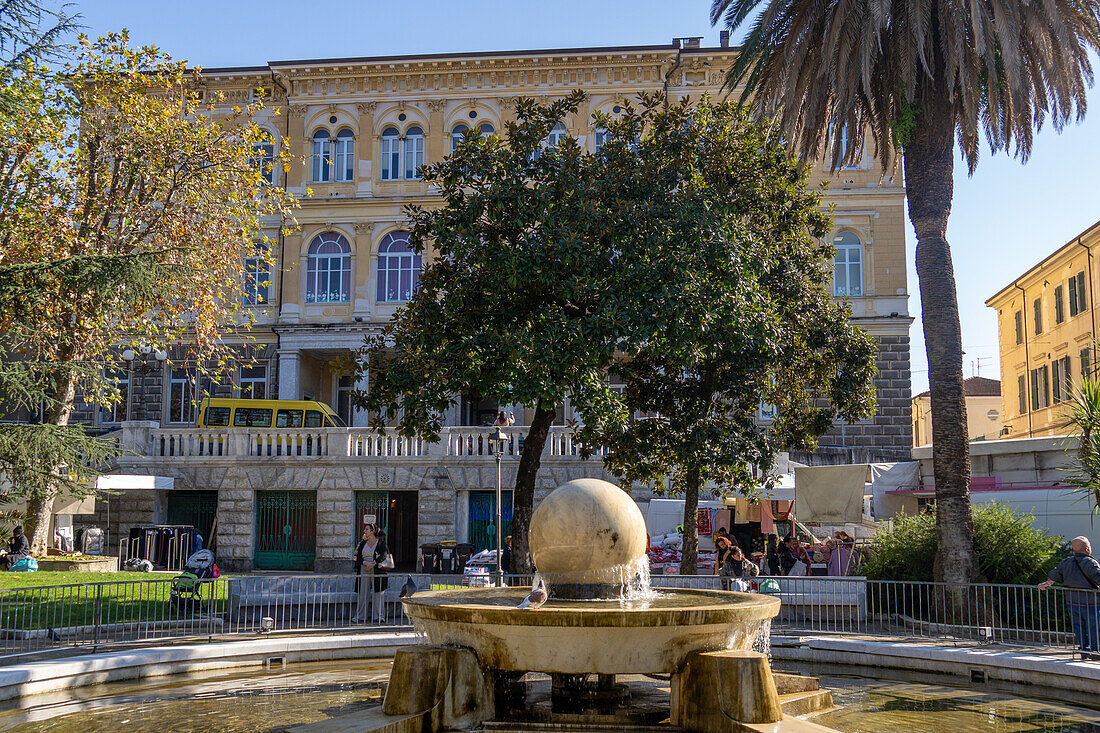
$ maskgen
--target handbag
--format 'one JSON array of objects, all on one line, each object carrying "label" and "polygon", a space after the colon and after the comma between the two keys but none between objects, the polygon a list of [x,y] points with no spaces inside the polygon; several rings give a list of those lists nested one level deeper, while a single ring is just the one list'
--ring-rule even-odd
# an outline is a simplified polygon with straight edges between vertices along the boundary
[{"label": "handbag", "polygon": [[395,569],[395,564],[394,559],[391,553],[386,553],[379,565],[380,569]]}]

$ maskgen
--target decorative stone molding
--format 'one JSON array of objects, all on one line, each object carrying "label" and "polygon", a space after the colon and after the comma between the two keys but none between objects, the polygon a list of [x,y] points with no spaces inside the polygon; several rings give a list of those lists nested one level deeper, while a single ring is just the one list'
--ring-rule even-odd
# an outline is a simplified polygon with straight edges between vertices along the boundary
[{"label": "decorative stone molding", "polygon": [[360,114],[373,114],[377,106],[377,102],[373,102],[357,103],[357,109]]},{"label": "decorative stone molding", "polygon": [[442,99],[432,99],[427,102],[430,111],[434,112],[438,112],[444,110],[448,100]]},{"label": "decorative stone molding", "polygon": [[355,232],[360,235],[365,234],[369,234],[373,231],[374,227],[374,222],[361,222],[355,224],[354,227]]}]

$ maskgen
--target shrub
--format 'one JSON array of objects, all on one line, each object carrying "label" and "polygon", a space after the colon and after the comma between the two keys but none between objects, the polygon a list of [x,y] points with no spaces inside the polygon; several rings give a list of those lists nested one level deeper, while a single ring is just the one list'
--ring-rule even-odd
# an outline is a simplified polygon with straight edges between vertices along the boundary
[{"label": "shrub", "polygon": [[[1062,538],[1050,535],[1045,528],[1034,526],[1034,515],[1018,515],[1008,506],[996,503],[986,503],[974,508],[975,547],[979,580],[992,583],[1029,584],[1040,582],[1066,553]],[[868,578],[886,580],[932,581],[937,542],[934,516],[927,514],[898,516],[875,536],[869,549],[869,556],[860,569]]]}]

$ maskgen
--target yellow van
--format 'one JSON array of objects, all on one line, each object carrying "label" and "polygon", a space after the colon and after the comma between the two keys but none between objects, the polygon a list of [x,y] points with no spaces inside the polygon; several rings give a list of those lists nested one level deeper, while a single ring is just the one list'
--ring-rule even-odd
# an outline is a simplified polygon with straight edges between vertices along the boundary
[{"label": "yellow van", "polygon": [[208,398],[203,401],[198,417],[197,426],[201,428],[299,428],[346,427],[344,421],[326,404],[314,401]]}]

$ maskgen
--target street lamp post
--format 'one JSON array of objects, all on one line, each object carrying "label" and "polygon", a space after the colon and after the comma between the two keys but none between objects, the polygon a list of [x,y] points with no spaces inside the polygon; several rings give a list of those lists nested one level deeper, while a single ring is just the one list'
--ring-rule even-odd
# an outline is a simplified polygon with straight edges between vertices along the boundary
[{"label": "street lamp post", "polygon": [[495,445],[497,474],[496,479],[496,498],[495,517],[496,539],[496,587],[503,587],[502,543],[502,460],[508,437],[498,426],[494,434],[490,436],[489,441]]}]

